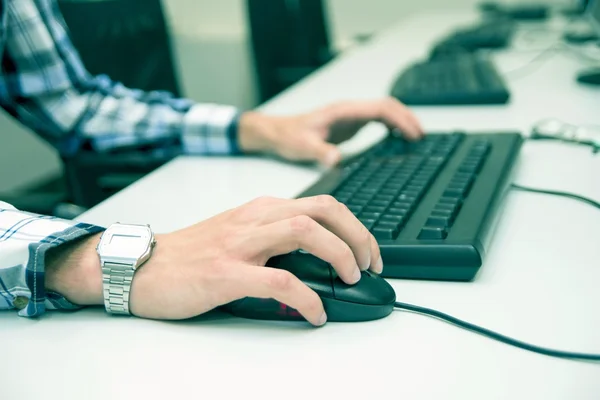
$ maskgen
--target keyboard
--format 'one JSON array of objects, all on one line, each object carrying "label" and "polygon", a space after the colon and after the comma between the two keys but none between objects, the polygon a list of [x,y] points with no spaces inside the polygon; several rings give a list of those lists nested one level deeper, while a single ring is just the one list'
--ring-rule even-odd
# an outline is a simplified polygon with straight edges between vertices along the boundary
[{"label": "keyboard", "polygon": [[492,61],[481,55],[474,54],[470,55],[462,54],[455,57],[429,61],[413,64],[401,73],[393,85],[391,95],[408,105],[469,105],[492,104],[504,104],[508,102],[510,94],[504,80],[500,75]]},{"label": "keyboard", "polygon": [[457,132],[448,134],[429,134],[422,140],[414,143],[390,136],[374,147],[330,171],[298,197],[305,197],[329,193],[345,205],[375,236],[380,246],[384,263],[383,277],[396,278],[465,281],[473,280],[481,266],[489,248],[495,222],[499,216],[505,193],[511,182],[511,175],[523,141],[519,133],[466,134]]},{"label": "keyboard", "polygon": [[448,37],[442,41],[441,45],[448,44],[457,45],[469,50],[488,49],[498,49],[505,48],[509,46],[515,31],[514,22],[496,21],[495,22],[482,24],[474,27],[470,27],[457,30]]},{"label": "keyboard", "polygon": [[506,4],[491,2],[484,2],[479,5],[479,7],[484,13],[488,13],[495,16],[506,17],[516,20],[543,20],[547,19],[550,13],[550,9],[548,5],[539,2],[527,3],[520,2],[516,4]]}]

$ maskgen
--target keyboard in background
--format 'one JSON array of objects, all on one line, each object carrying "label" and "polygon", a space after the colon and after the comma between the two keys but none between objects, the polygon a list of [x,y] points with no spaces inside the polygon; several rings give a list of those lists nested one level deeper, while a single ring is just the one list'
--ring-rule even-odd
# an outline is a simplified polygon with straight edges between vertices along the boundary
[{"label": "keyboard in background", "polygon": [[462,54],[452,57],[432,60],[414,64],[402,72],[393,85],[391,95],[408,105],[469,105],[492,104],[504,104],[508,102],[510,94],[505,82],[490,59],[480,54]]},{"label": "keyboard in background", "polygon": [[514,133],[475,134],[429,134],[422,141],[411,143],[395,137],[389,137],[376,146],[329,172],[298,197],[305,197],[321,194],[331,194],[350,209],[378,240],[385,266],[383,277],[400,278],[468,281],[475,277],[489,248],[493,223],[498,215],[522,142],[521,134]]},{"label": "keyboard in background", "polygon": [[449,44],[459,46],[472,51],[480,49],[501,49],[509,46],[515,31],[515,23],[499,19],[491,22],[486,22],[475,26],[458,29],[443,40],[439,45],[444,45]]},{"label": "keyboard in background", "polygon": [[537,20],[535,21],[545,20],[549,17],[550,11],[549,5],[541,2],[536,2],[528,3],[520,1],[513,4],[502,3],[498,2],[484,2],[479,5],[480,10],[484,13],[499,17],[507,17],[515,20],[522,21]]}]

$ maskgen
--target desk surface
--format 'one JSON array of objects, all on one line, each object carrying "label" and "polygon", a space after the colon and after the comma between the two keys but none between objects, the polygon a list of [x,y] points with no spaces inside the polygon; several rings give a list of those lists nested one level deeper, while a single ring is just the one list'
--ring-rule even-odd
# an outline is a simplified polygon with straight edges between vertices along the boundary
[{"label": "desk surface", "polygon": [[[282,323],[241,320],[215,313],[185,322],[161,322],[107,317],[100,309],[67,314],[51,313],[38,321],[17,318],[12,314],[0,314],[0,342],[4,344],[0,372],[0,393],[19,399],[44,398],[128,399],[227,398],[294,399],[380,398],[385,399],[597,399],[600,394],[600,365],[553,359],[512,348],[432,319],[400,311],[383,320],[357,324],[329,324],[319,329]],[[510,194],[490,252],[482,270],[473,283],[390,281],[401,301],[436,308],[525,341],[556,348],[600,353],[600,316],[598,312],[600,272],[600,213],[591,207],[569,200],[516,192]],[[261,195],[292,197],[319,177],[320,171],[264,159],[179,158],[82,216],[83,220],[105,225],[117,220],[151,223],[157,232],[178,229]],[[265,112],[280,113],[298,112],[339,99],[383,96],[399,69],[424,54],[429,45],[458,24],[474,20],[472,14],[442,15],[429,14],[410,19],[383,33],[369,45],[353,51],[264,106]],[[600,92],[574,84],[574,73],[583,66],[577,58],[559,52],[530,75],[509,82],[514,100],[506,107],[415,108],[427,130],[468,129],[528,129],[535,120],[554,116],[576,124],[595,121]],[[529,143],[524,146],[516,180],[523,185],[567,190],[600,199],[600,157],[592,157],[588,149],[549,143]],[[495,57],[501,70],[511,70],[533,59],[537,50],[502,52]],[[343,148],[351,153],[381,138],[384,129],[374,123]]]}]

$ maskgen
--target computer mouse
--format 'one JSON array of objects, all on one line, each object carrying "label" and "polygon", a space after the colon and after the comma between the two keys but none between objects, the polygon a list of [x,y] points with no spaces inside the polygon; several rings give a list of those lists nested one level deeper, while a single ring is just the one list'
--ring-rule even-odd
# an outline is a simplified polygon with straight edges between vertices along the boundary
[{"label": "computer mouse", "polygon": [[[396,299],[395,291],[388,282],[379,276],[370,272],[363,272],[360,281],[354,285],[349,285],[343,282],[329,264],[310,254],[299,252],[295,252],[272,258],[265,264],[269,267],[288,270],[296,276],[319,295],[323,303],[329,322],[352,322],[376,320],[388,316],[393,310]],[[253,319],[299,321],[304,320],[298,311],[273,299],[264,299],[247,297],[222,306],[223,310],[239,317]]]}]

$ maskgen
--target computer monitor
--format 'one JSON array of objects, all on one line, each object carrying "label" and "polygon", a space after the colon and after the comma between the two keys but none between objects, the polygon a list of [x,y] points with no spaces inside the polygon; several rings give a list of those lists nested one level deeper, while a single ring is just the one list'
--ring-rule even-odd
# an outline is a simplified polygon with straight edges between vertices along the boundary
[{"label": "computer monitor", "polygon": [[586,9],[586,14],[587,18],[590,22],[594,29],[600,34],[600,0],[592,0],[588,5]]},{"label": "computer monitor", "polygon": [[[586,10],[585,15],[595,31],[600,35],[600,0],[591,0]],[[590,70],[586,70],[579,73],[577,77],[577,81],[583,83],[593,85],[600,85],[600,68],[595,68]]]}]

